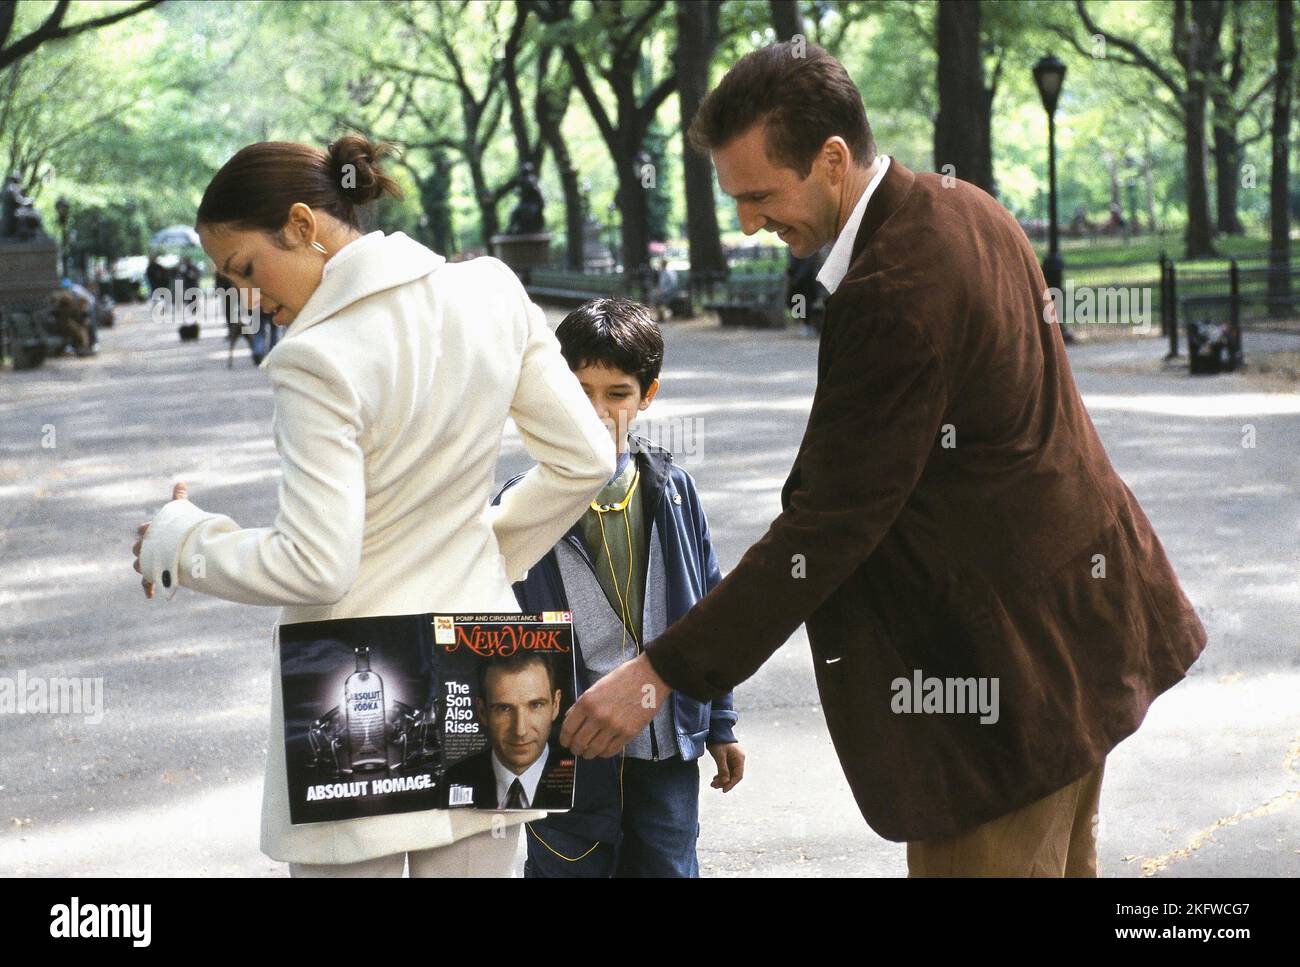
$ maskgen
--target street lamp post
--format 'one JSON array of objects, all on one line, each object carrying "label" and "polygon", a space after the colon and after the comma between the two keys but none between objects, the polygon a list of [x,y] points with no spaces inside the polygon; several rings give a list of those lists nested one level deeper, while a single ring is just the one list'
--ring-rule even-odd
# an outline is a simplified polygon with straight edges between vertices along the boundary
[{"label": "street lamp post", "polygon": [[1128,233],[1131,237],[1137,234],[1139,226],[1137,219],[1135,195],[1138,173],[1138,165],[1131,155],[1126,153],[1123,159],[1123,169],[1125,177],[1125,189],[1129,212]]},{"label": "street lamp post", "polygon": [[67,226],[70,209],[70,205],[66,197],[60,196],[56,202],[55,207],[61,232],[61,261],[62,269],[61,278],[68,278],[68,241]]},{"label": "street lamp post", "polygon": [[[1059,292],[1063,290],[1064,263],[1059,248],[1059,235],[1057,215],[1057,196],[1054,115],[1066,71],[1066,65],[1052,54],[1047,54],[1036,62],[1032,70],[1048,120],[1049,136],[1048,140],[1049,194],[1049,251],[1042,264],[1043,272],[1048,287]],[[1062,327],[1062,333],[1067,342],[1073,341],[1069,331]]]},{"label": "street lamp post", "polygon": [[615,201],[611,201],[608,205],[607,210],[607,221],[609,236],[609,245],[612,264],[612,271],[617,271],[619,262],[618,255],[618,244],[617,235],[615,227],[615,214],[617,210],[617,205]]}]

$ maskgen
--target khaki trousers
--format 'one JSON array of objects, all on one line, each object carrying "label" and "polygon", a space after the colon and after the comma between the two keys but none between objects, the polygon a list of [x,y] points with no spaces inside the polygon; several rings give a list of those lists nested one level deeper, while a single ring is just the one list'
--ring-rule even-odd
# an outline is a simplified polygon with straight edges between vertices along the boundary
[{"label": "khaki trousers", "polygon": [[290,876],[296,878],[402,877],[409,856],[410,878],[511,878],[514,874],[521,824],[506,825],[496,836],[492,829],[461,839],[442,847],[387,855],[351,864],[314,864],[290,863]]},{"label": "khaki trousers", "polygon": [[1035,802],[948,839],[907,842],[908,877],[1097,877],[1096,828],[1104,760],[1096,769],[1063,788]]}]

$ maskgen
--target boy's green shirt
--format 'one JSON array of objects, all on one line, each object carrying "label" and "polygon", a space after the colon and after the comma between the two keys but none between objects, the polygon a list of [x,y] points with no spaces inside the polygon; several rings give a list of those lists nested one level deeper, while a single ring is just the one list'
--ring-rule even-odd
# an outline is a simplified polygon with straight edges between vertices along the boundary
[{"label": "boy's green shirt", "polygon": [[[600,513],[588,507],[581,520],[583,535],[600,584],[616,613],[623,614],[620,597],[626,606],[625,623],[637,642],[641,642],[641,625],[648,556],[647,536],[645,531],[641,488],[639,484],[625,510]],[[625,465],[594,498],[596,504],[617,504],[626,497],[637,470],[635,454],[628,453]]]}]

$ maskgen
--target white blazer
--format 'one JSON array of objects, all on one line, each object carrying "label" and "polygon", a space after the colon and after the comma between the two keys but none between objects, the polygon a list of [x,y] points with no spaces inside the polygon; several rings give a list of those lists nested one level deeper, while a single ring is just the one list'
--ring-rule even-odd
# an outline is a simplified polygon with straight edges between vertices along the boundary
[{"label": "white blazer", "polygon": [[[519,611],[510,586],[544,555],[577,519],[616,466],[614,444],[560,353],[557,340],[511,270],[493,257],[452,264],[404,234],[373,231],[334,255],[319,286],[263,364],[274,391],[273,432],[282,467],[278,512],[271,526],[242,528],[227,516],[201,510],[187,500],[171,501],[153,518],[141,548],[141,570],[162,598],[171,599],[179,585],[232,601],[283,606],[280,622],[404,613]],[[436,810],[297,826],[289,821],[278,647],[273,643],[269,755],[263,794],[261,849],[274,860],[310,863],[351,863],[391,853],[437,847],[492,827],[494,815],[516,822],[540,818],[542,812],[500,814],[465,810]],[[512,417],[536,466],[493,509],[490,499],[507,416]]]}]

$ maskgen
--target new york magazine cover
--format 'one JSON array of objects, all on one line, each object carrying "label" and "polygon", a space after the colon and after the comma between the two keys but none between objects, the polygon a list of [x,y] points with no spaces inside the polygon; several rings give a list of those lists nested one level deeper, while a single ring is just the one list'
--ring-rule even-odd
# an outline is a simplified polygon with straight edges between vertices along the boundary
[{"label": "new york magazine cover", "polygon": [[576,694],[576,673],[570,612],[537,614],[428,614],[366,617],[284,624],[279,632],[291,820],[295,825],[436,808],[565,810],[572,807],[575,761],[558,742],[559,727]]}]

